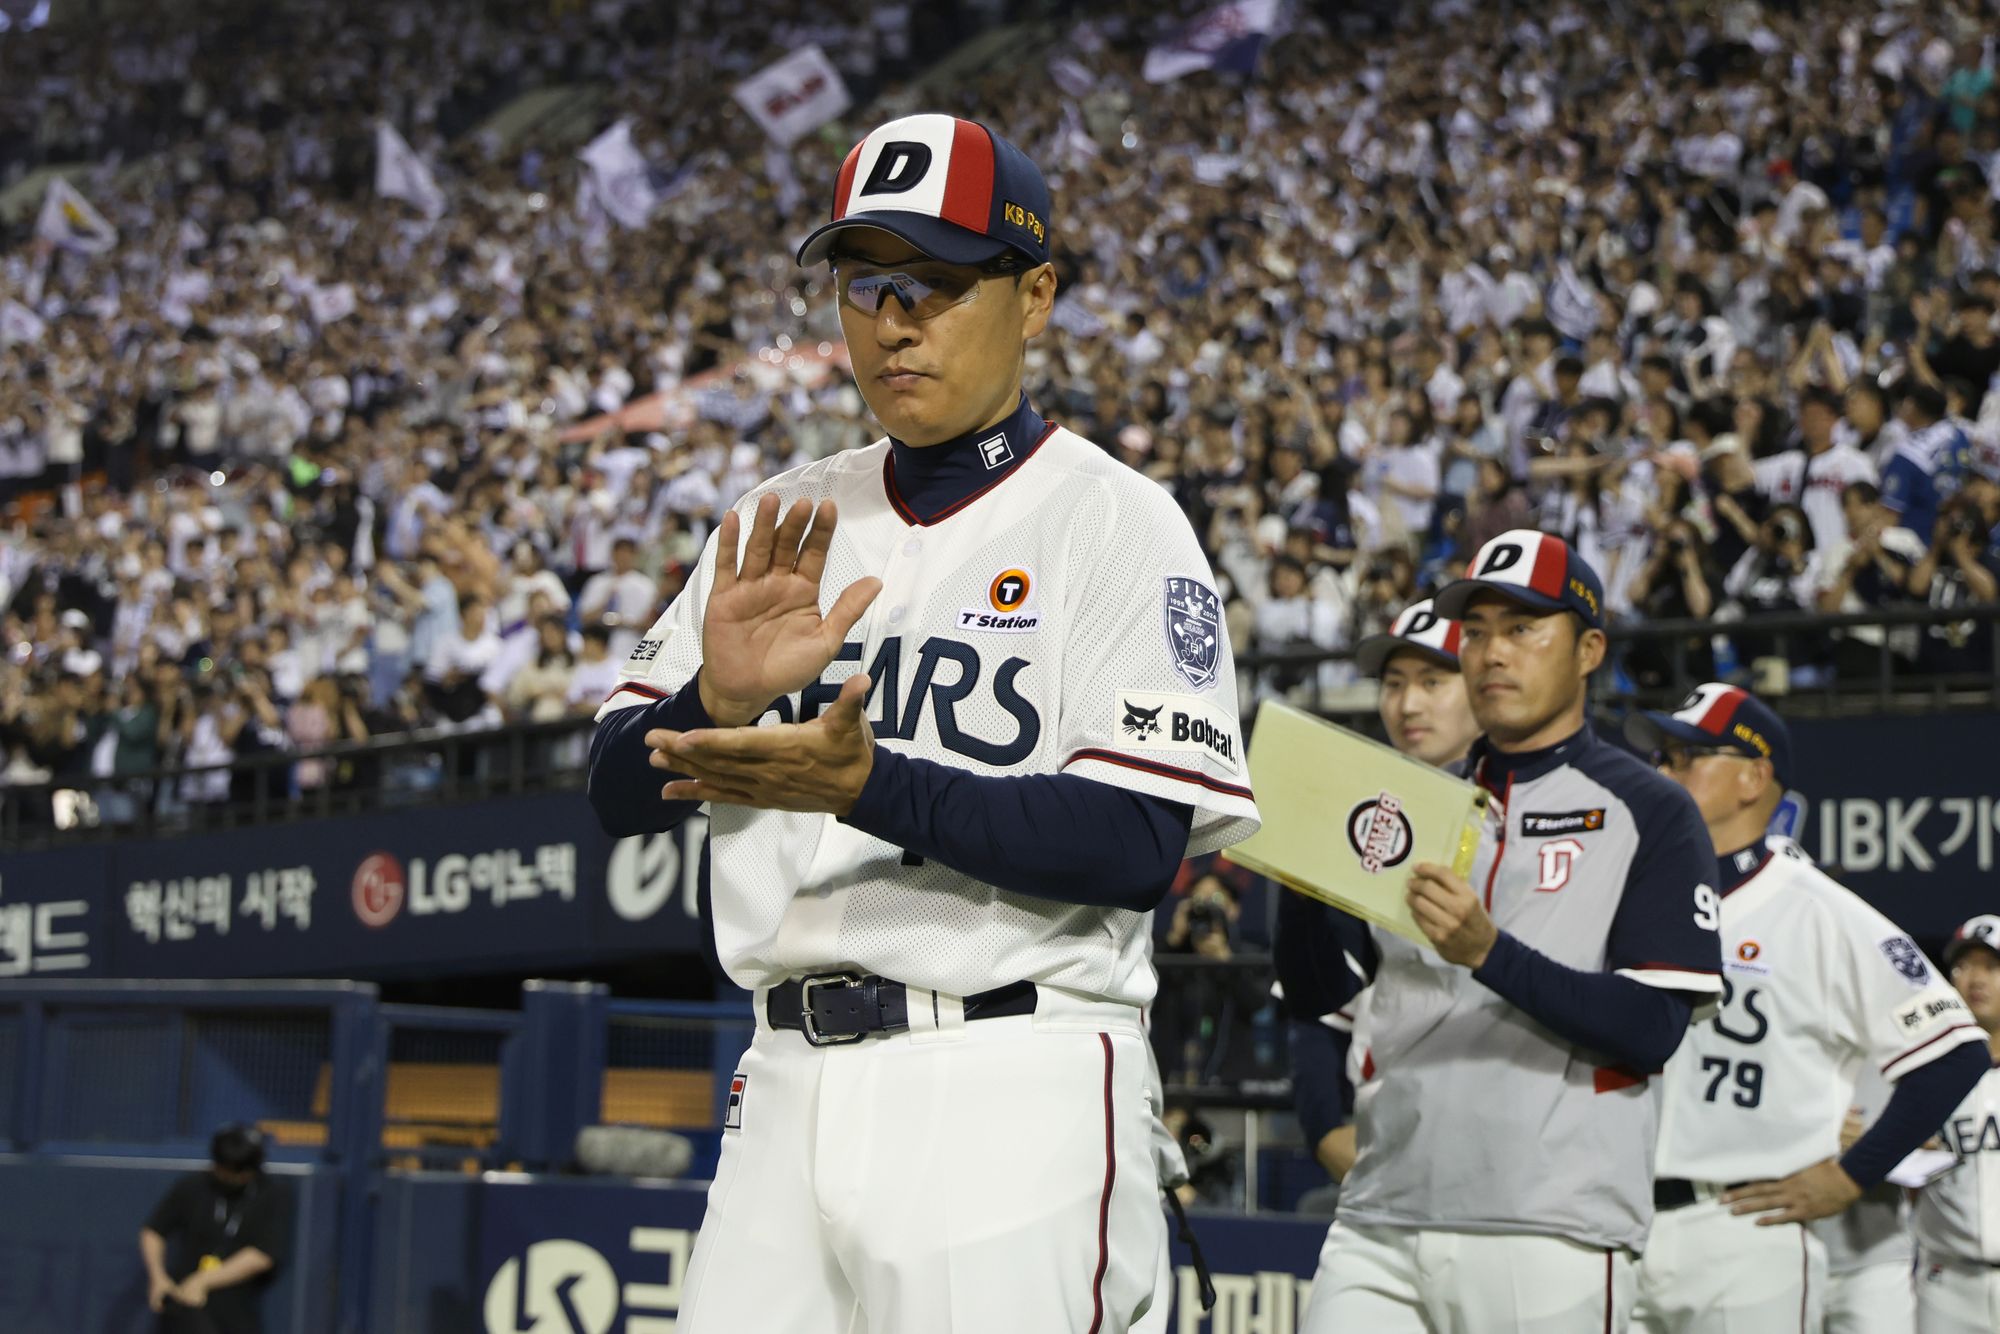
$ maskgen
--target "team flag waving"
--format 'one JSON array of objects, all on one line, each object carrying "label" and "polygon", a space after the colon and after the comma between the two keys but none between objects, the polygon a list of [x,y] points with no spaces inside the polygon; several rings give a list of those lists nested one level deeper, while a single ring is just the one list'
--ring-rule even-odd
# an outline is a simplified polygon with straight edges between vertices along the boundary
[{"label": "team flag waving", "polygon": [[786,146],[844,113],[851,104],[851,97],[840,74],[817,44],[797,50],[739,83],[732,92],[736,101],[745,108],[773,141]]},{"label": "team flag waving", "polygon": [[446,210],[446,201],[430,170],[400,134],[385,122],[377,122],[377,157],[375,186],[378,196],[406,200],[416,207],[428,218],[439,218]]},{"label": "team flag waving", "polygon": [[584,187],[603,211],[625,228],[644,228],[661,197],[648,166],[632,140],[630,120],[622,119],[591,141],[578,155],[589,171]]},{"label": "team flag waving", "polygon": [[1205,68],[1245,74],[1252,72],[1263,45],[1278,27],[1280,0],[1232,0],[1200,15],[1173,33],[1166,41],[1147,50],[1142,72],[1147,83],[1167,83]]},{"label": "team flag waving", "polygon": [[117,245],[118,233],[94,206],[74,187],[61,177],[52,177],[36,225],[36,236],[58,248],[94,255],[106,253]]}]

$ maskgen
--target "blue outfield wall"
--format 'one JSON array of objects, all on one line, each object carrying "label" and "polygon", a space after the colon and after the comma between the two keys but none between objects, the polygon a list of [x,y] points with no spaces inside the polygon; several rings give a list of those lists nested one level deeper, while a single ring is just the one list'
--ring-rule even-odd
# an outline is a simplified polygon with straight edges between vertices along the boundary
[{"label": "blue outfield wall", "polygon": [[[152,1334],[158,1323],[146,1307],[146,1285],[138,1248],[138,1231],[156,1203],[182,1174],[207,1169],[201,1160],[0,1154],[0,1307],[0,1329],[9,1334]],[[265,1297],[267,1328],[274,1334],[331,1334],[335,1326],[336,1243],[340,1180],[331,1169],[276,1163],[269,1170],[293,1195],[291,1258]]]}]

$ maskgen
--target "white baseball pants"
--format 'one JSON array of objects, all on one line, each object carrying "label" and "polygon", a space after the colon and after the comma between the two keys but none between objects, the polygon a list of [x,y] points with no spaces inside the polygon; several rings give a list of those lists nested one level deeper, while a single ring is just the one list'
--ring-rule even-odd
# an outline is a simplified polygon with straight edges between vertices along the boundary
[{"label": "white baseball pants", "polygon": [[1920,1256],[1916,1282],[1917,1334],[1991,1334],[2000,1328],[2000,1268],[1957,1261],[1950,1258],[1927,1254]]},{"label": "white baseball pants", "polygon": [[1825,1334],[1913,1334],[1916,1319],[1910,1260],[1865,1265],[1845,1273],[1830,1274],[1825,1305]]},{"label": "white baseball pants", "polygon": [[928,992],[911,991],[913,1031],[816,1049],[797,1032],[770,1030],[758,995],[758,1031],[741,1064],[740,1129],[727,1129],[678,1318],[684,1334],[1125,1334],[1157,1299],[1166,1235],[1151,1147],[1153,1109],[1147,1091],[1147,1052],[1136,1008],[1066,999],[1044,988],[1035,1015],[965,1021],[955,999],[943,996],[934,1021]]},{"label": "white baseball pants", "polygon": [[1629,1252],[1586,1246],[1563,1238],[1525,1234],[1481,1234],[1359,1226],[1335,1222],[1321,1253],[1311,1295],[1299,1328],[1301,1334],[1600,1334],[1625,1331],[1634,1293],[1634,1264]]},{"label": "white baseball pants", "polygon": [[1821,1334],[1827,1281],[1824,1244],[1803,1225],[1758,1227],[1755,1215],[1735,1216],[1715,1197],[1718,1187],[1692,1205],[1656,1213],[1638,1273],[1638,1302],[1632,1329],[1651,1334]]}]

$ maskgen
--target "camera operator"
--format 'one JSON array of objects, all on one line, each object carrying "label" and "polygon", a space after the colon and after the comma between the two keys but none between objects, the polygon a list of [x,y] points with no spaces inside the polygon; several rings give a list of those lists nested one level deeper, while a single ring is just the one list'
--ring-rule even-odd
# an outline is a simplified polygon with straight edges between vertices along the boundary
[{"label": "camera operator", "polygon": [[[1941,610],[2000,601],[2000,483],[1973,473],[1958,493],[1940,509],[1929,551],[1909,570],[1908,593]],[[1980,671],[1991,667],[1992,622],[1965,621],[1929,626],[1918,658],[1922,669],[1941,673]]]},{"label": "camera operator", "polygon": [[[1774,613],[1801,611],[1814,605],[1819,570],[1806,515],[1797,505],[1776,505],[1758,527],[1756,543],[1739,559],[1724,580],[1724,591],[1730,606],[1749,621]],[[1740,633],[1735,636],[1738,654],[1747,660],[1776,655],[1779,641],[1770,634]]]},{"label": "camera operator", "polygon": [[1153,1038],[1167,1082],[1183,1084],[1229,1084],[1259,1075],[1252,1019],[1270,1000],[1270,970],[1256,966],[1218,966],[1236,957],[1235,940],[1242,912],[1235,893],[1223,875],[1211,869],[1198,878],[1175,909],[1157,951],[1162,955],[1189,955],[1213,964],[1163,972],[1161,994],[1155,1006]]},{"label": "camera operator", "polygon": [[[1635,610],[1648,622],[1689,619],[1706,620],[1715,609],[1714,579],[1706,563],[1707,548],[1692,524],[1684,517],[1656,515],[1660,535],[1651,545],[1646,562],[1634,577],[1630,592]],[[1670,645],[1658,639],[1642,639],[1632,644],[1625,667],[1642,686],[1663,687],[1672,683],[1673,657]],[[1690,637],[1684,647],[1684,670],[1696,679],[1703,679],[1711,671],[1712,651],[1707,636]]]}]

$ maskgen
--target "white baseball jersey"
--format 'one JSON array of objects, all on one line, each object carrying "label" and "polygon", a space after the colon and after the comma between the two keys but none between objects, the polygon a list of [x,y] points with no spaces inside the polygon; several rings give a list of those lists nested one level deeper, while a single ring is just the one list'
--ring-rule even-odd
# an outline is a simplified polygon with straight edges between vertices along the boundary
[{"label": "white baseball jersey", "polygon": [[1925,1185],[1916,1199],[1914,1231],[1925,1258],[1940,1257],[2000,1267],[2000,1064],[1984,1076],[1946,1122],[1939,1137],[1956,1160],[1953,1167]]},{"label": "white baseball jersey", "polygon": [[1666,1070],[1666,1097],[1656,1160],[1657,1176],[1716,1183],[1783,1177],[1839,1153],[1838,1136],[1861,1063],[1869,1060],[1890,1083],[1963,1044],[1985,1040],[1959,996],[1931,967],[1918,947],[1892,922],[1795,853],[1747,848],[1736,871],[1749,875],[1721,898],[1725,1002],[1713,1020],[1692,1026]]},{"label": "white baseball jersey", "polygon": [[[1906,1279],[1910,1258],[1909,1208],[1903,1188],[1884,1182],[1838,1214],[1809,1224],[1826,1249],[1829,1274],[1836,1279],[1869,1266],[1884,1264],[1901,1267]],[[1863,1126],[1872,1125],[1888,1102],[1893,1089],[1872,1064],[1863,1063],[1849,1105],[1859,1109]]]},{"label": "white baseball jersey", "polygon": [[[877,575],[884,587],[820,682],[775,703],[763,723],[811,719],[832,702],[847,676],[865,670],[872,680],[868,710],[879,746],[989,776],[1067,773],[1194,807],[1189,855],[1237,843],[1257,828],[1237,712],[1235,671],[1211,574],[1187,519],[1163,490],[1077,435],[1053,425],[1004,479],[925,525],[898,496],[889,441],[831,456],[757,486],[737,503],[745,534],[760,495],[836,501],[839,517],[821,586],[823,612],[853,580]],[[1144,914],[1019,896],[890,845],[825,814],[778,813],[722,804],[711,812],[713,918],[720,960],[734,981],[751,989],[835,967],[850,967],[961,996],[1022,980],[1142,1006],[1156,990]],[[689,584],[634,651],[600,716],[681,690],[701,664],[701,627],[716,556],[712,537]]]}]

